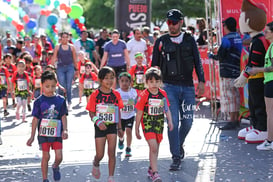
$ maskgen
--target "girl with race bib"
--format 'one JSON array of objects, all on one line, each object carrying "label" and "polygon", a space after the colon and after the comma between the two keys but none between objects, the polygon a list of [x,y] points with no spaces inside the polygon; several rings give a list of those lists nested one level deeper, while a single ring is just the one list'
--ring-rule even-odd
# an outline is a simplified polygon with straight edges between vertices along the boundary
[{"label": "girl with race bib", "polygon": [[37,99],[35,98],[37,98],[41,95],[42,95],[41,83],[42,67],[40,65],[36,65],[34,68],[33,81],[32,80],[33,84],[33,98]]},{"label": "girl with race bib", "polygon": [[55,151],[55,160],[52,166],[53,173],[53,177],[54,181],[60,181],[61,175],[59,165],[61,164],[63,156],[62,151],[63,146],[62,141],[68,138],[67,125],[67,118],[68,112],[66,102],[63,96],[58,95],[55,93],[56,89],[57,79],[56,74],[52,71],[46,71],[42,74],[41,79],[43,94],[38,98],[34,102],[32,114],[33,118],[32,123],[32,128],[31,135],[27,142],[27,146],[31,146],[34,140],[35,134],[38,128],[38,140],[40,148],[42,151],[41,172],[42,171],[43,182],[49,182],[48,177],[48,164],[50,157],[50,148]]},{"label": "girl with race bib", "polygon": [[13,86],[17,103],[16,110],[16,119],[18,120],[20,119],[20,115],[19,111],[22,105],[22,121],[25,122],[26,117],[26,113],[27,99],[31,92],[29,89],[29,84],[30,82],[29,77],[25,69],[26,68],[25,61],[21,59],[21,60],[18,61],[17,66],[17,70],[13,75],[11,81],[13,84]]},{"label": "girl with race bib", "polygon": [[127,146],[125,150],[126,152],[125,157],[131,157],[131,152],[132,134],[132,130],[135,118],[135,108],[134,108],[136,101],[137,95],[137,91],[133,88],[130,87],[131,83],[131,75],[127,72],[122,72],[118,77],[120,88],[116,90],[120,93],[124,106],[121,110],[121,128],[118,128],[118,130],[122,130],[122,136],[119,137],[119,141],[118,146],[121,151],[124,147],[124,140],[123,135],[124,137],[124,131],[126,132],[127,142]]},{"label": "girl with race bib", "polygon": [[87,101],[87,103],[89,99],[91,94],[92,94],[95,89],[95,81],[97,81],[97,75],[93,72],[92,71],[92,65],[90,61],[85,63],[85,73],[82,74],[80,79],[79,82],[79,103],[81,103],[83,93],[86,97]]},{"label": "girl with race bib", "polygon": [[143,64],[144,57],[143,53],[139,52],[138,51],[135,55],[135,59],[137,63],[138,64],[133,65],[129,71],[133,79],[133,88],[136,89],[138,94],[145,89],[144,84],[144,75],[147,69],[146,65]]},{"label": "girl with race bib", "polygon": [[159,87],[162,83],[162,77],[161,72],[159,69],[152,67],[146,71],[145,76],[145,83],[147,87],[139,96],[136,106],[137,111],[136,116],[136,122],[135,131],[137,139],[141,139],[139,131],[140,122],[141,123],[144,135],[145,138],[149,146],[149,156],[150,166],[148,169],[148,175],[152,180],[154,182],[162,182],[162,181],[158,173],[157,163],[159,148],[159,146],[163,138],[164,118],[164,114],[166,115],[168,122],[168,127],[170,131],[173,129],[173,125],[171,115],[169,108],[169,103],[166,92]]},{"label": "girl with race bib", "polygon": [[108,156],[109,158],[108,163],[108,167],[109,173],[108,182],[114,182],[114,176],[115,164],[116,160],[115,155],[117,136],[117,130],[120,137],[121,131],[116,128],[121,128],[120,115],[120,111],[123,107],[123,103],[120,94],[116,91],[111,89],[114,83],[115,77],[115,73],[113,69],[106,66],[101,68],[98,74],[98,79],[100,86],[91,95],[86,108],[89,112],[90,118],[94,122],[95,132],[96,154],[94,158],[93,165],[92,174],[96,179],[100,179],[100,172],[99,165],[104,155],[106,140],[108,145]]},{"label": "girl with race bib", "polygon": [[[2,65],[3,63],[1,60],[0,67],[0,100],[2,97],[3,103],[4,113],[4,117],[10,114],[9,113],[7,110],[7,90],[9,90],[9,93],[11,89],[9,79],[9,74],[10,76],[8,69]],[[0,129],[1,131],[1,127]]]}]

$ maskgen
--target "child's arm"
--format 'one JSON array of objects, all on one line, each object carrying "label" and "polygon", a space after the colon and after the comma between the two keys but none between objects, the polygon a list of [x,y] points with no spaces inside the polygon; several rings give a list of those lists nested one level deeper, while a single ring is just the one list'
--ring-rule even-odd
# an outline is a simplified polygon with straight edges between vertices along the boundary
[{"label": "child's arm", "polygon": [[171,114],[169,107],[166,113],[165,113],[167,118],[169,131],[172,131],[173,129],[173,124]]},{"label": "child's arm", "polygon": [[31,146],[34,140],[35,135],[38,123],[38,118],[34,117],[33,116],[32,124],[32,128],[31,135],[27,142],[27,146]]},{"label": "child's arm", "polygon": [[[121,119],[121,117],[119,117],[118,128],[118,136],[121,137],[124,135],[122,128]],[[119,116],[121,116],[121,112],[119,108]]]},{"label": "child's arm", "polygon": [[81,83],[79,83],[79,94],[80,102],[83,94],[83,84]]},{"label": "child's arm", "polygon": [[63,131],[62,132],[62,137],[64,140],[68,138],[67,122],[67,118],[66,115],[63,115],[62,118]]},{"label": "child's arm", "polygon": [[137,139],[141,139],[141,137],[139,133],[139,128],[141,120],[143,113],[143,111],[139,110],[137,110],[136,117],[135,132]]},{"label": "child's arm", "polygon": [[99,119],[96,115],[96,113],[89,111],[89,115],[91,119],[92,122],[98,126],[100,130],[106,130],[107,128],[103,122],[104,121],[99,120]]}]

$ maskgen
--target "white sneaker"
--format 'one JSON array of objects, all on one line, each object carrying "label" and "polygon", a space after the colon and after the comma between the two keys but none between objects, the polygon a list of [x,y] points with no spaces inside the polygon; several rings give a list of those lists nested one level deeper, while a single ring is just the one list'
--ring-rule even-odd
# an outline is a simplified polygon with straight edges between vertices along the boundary
[{"label": "white sneaker", "polygon": [[245,138],[245,141],[248,143],[260,143],[264,142],[267,138],[268,137],[268,133],[267,131],[263,131],[257,130],[256,129],[250,133],[247,134]]},{"label": "white sneaker", "polygon": [[263,143],[257,146],[256,147],[257,150],[268,150],[266,151],[270,150],[273,150],[273,143],[269,143],[266,139]]},{"label": "white sneaker", "polygon": [[255,130],[253,126],[251,126],[240,130],[238,133],[238,139],[245,140],[246,135],[254,130]]},{"label": "white sneaker", "polygon": [[2,145],[2,139],[0,134],[0,145]]}]

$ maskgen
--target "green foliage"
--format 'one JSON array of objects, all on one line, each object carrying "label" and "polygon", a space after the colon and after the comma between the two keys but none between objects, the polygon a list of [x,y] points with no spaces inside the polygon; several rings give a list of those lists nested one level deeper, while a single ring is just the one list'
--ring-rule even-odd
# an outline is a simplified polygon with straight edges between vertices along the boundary
[{"label": "green foliage", "polygon": [[[114,26],[115,4],[115,0],[77,0],[82,6],[84,10],[84,14],[83,15],[86,19],[86,28],[99,28],[104,27],[113,28]],[[166,12],[170,9],[175,8],[181,10],[185,16],[192,17],[205,17],[205,9],[204,0],[152,0],[152,22],[157,22],[157,20],[165,20]]]}]

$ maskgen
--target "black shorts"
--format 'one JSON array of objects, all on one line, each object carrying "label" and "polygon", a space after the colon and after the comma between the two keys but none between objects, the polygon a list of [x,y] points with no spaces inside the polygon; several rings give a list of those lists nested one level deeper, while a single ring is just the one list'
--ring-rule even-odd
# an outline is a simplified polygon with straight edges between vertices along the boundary
[{"label": "black shorts", "polygon": [[111,67],[114,69],[117,79],[119,75],[119,74],[123,72],[126,72],[126,63],[125,65],[116,67]]},{"label": "black shorts", "polygon": [[125,131],[125,128],[129,128],[132,129],[133,127],[135,117],[134,116],[128,119],[121,119],[122,130]]},{"label": "black shorts", "polygon": [[271,81],[267,82],[264,86],[264,96],[269,98],[273,98],[273,90],[272,92],[273,88],[273,81]]},{"label": "black shorts", "polygon": [[95,138],[104,137],[105,137],[109,134],[117,134],[117,124],[110,124],[106,125],[107,129],[105,130],[100,130],[98,126],[96,125],[94,125],[95,129]]},{"label": "black shorts", "polygon": [[7,97],[7,88],[2,88],[0,91],[0,99],[4,97]]}]

